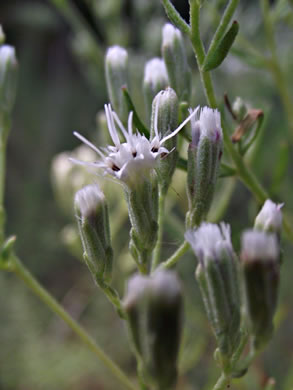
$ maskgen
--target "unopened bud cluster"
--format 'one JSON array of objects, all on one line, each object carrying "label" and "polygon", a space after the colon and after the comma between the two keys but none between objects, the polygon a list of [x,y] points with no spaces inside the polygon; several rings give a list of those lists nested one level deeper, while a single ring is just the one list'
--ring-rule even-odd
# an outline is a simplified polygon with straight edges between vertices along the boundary
[{"label": "unopened bud cluster", "polygon": [[[255,222],[255,228],[244,232],[241,241],[240,262],[232,247],[229,225],[223,224],[217,225],[203,222],[198,229],[187,231],[185,238],[190,244],[198,260],[196,275],[207,314],[217,340],[219,352],[216,356],[224,371],[229,367],[229,361],[237,349],[241,338],[243,326],[247,326],[249,332],[253,338],[254,348],[259,349],[270,340],[273,330],[273,319],[277,304],[280,270],[280,238],[279,238],[282,219],[281,209],[282,205],[278,205],[267,199]],[[240,273],[244,283],[244,297],[242,297],[239,281]],[[242,307],[244,307],[245,318],[241,318]]]}]

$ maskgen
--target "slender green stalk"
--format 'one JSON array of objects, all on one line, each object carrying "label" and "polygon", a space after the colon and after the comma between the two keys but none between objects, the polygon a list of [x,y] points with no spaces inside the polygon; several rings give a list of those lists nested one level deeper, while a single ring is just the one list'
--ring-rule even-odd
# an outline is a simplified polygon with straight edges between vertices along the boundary
[{"label": "slender green stalk", "polygon": [[46,305],[68,325],[83,342],[99,359],[125,387],[126,389],[133,390],[137,390],[134,385],[117,365],[106,354],[88,334],[62,307],[39,283],[17,257],[13,256],[11,259],[12,270]]},{"label": "slender green stalk", "polygon": [[270,70],[275,81],[275,83],[280,95],[288,121],[288,125],[293,138],[293,105],[288,88],[288,84],[285,78],[278,59],[277,48],[274,33],[274,28],[272,20],[270,13],[269,4],[268,0],[262,0],[261,5],[264,23],[267,44],[271,53]]},{"label": "slender green stalk", "polygon": [[[190,38],[198,64],[199,69],[201,76],[202,83],[208,103],[211,107],[216,108],[217,104],[213,86],[209,73],[201,71],[201,66],[204,62],[205,56],[203,45],[200,38],[199,25],[199,15],[200,9],[196,0],[190,0],[191,29]],[[267,192],[260,183],[245,163],[242,157],[234,147],[225,125],[223,125],[224,143],[225,147],[230,155],[236,167],[238,176],[248,189],[252,192],[259,203],[263,203],[269,196]],[[284,215],[284,229],[289,239],[293,242],[293,230],[291,224],[290,224],[286,215]],[[293,116],[293,110],[291,115]],[[293,124],[293,117],[292,122]]]},{"label": "slender green stalk", "polygon": [[153,272],[157,267],[161,261],[161,252],[163,235],[164,215],[164,210],[166,194],[164,193],[160,190],[159,194],[158,213],[158,237],[156,245],[153,254],[152,264],[151,271]]},{"label": "slender green stalk", "polygon": [[0,116],[0,245],[2,245],[4,241],[5,235],[4,236],[5,214],[4,201],[5,185],[6,163],[6,152],[7,138],[11,125],[10,117],[9,113],[4,111]]},{"label": "slender green stalk", "polygon": [[166,269],[174,267],[181,257],[187,252],[190,247],[190,244],[186,241],[184,241],[181,245],[175,252],[171,257],[162,263],[161,262],[161,267]]},{"label": "slender green stalk", "polygon": [[126,315],[121,304],[121,301],[117,292],[110,286],[102,280],[97,279],[96,277],[96,282],[97,284],[101,289],[105,295],[115,308],[116,309],[118,314],[122,319],[126,319]]},{"label": "slender green stalk", "polygon": [[216,49],[226,30],[231,20],[237,6],[239,2],[239,0],[230,0],[230,1],[226,8],[220,23],[215,33],[210,45],[208,52],[208,54],[212,53]]},{"label": "slender green stalk", "polygon": [[203,45],[200,36],[199,21],[200,11],[200,7],[197,2],[197,0],[190,0],[190,24],[191,22],[190,31],[190,38],[194,51],[197,61],[202,83],[204,87],[205,96],[209,104],[212,108],[216,108],[217,104],[213,88],[211,77],[209,72],[203,72],[201,69],[205,59],[205,53]]},{"label": "slender green stalk", "polygon": [[222,390],[226,389],[230,381],[230,378],[225,376],[223,373],[218,380],[216,384],[213,388],[213,390]]}]

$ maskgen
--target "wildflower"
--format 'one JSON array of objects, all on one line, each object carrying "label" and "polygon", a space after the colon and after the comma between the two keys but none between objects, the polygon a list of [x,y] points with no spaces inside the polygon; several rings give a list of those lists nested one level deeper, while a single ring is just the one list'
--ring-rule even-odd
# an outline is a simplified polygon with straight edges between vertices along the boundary
[{"label": "wildflower", "polygon": [[255,228],[258,230],[262,230],[267,232],[271,232],[280,233],[282,225],[282,212],[281,210],[284,204],[277,204],[273,202],[269,199],[267,199],[258,215],[255,220]]},{"label": "wildflower", "polygon": [[196,278],[199,284],[203,300],[208,317],[213,329],[221,354],[227,357],[231,356],[237,347],[240,337],[239,331],[240,325],[240,298],[236,255],[233,250],[230,234],[230,226],[223,223],[219,225],[208,223],[202,223],[197,230],[190,230],[186,232],[185,237],[192,247],[199,261],[196,271]]},{"label": "wildflower", "polygon": [[123,48],[117,45],[108,48],[105,58],[105,65],[106,81],[107,85],[108,95],[112,104],[114,108],[118,113],[121,119],[127,121],[127,107],[122,91],[122,87],[128,85],[128,55],[127,51]]},{"label": "wildflower", "polygon": [[[159,134],[157,126],[154,127],[154,134],[151,139],[147,139],[145,135],[133,131],[133,114],[131,111],[128,118],[128,132],[124,127],[116,113],[112,109],[109,103],[105,108],[108,128],[114,145],[99,149],[78,133],[74,131],[74,135],[91,148],[100,156],[100,160],[90,163],[84,163],[75,159],[70,159],[74,162],[101,169],[104,173],[109,175],[130,187],[135,186],[143,179],[147,178],[150,172],[155,168],[158,158],[170,152],[163,146],[165,142],[176,135],[196,113],[196,110],[175,130],[163,137]],[[121,142],[118,133],[116,125],[124,137],[126,142]]]},{"label": "wildflower", "polygon": [[[151,135],[158,134],[165,136],[169,134],[173,129],[177,127],[178,121],[178,99],[175,91],[171,88],[166,88],[168,89],[159,92],[155,97],[152,104]],[[178,159],[178,153],[175,149],[177,145],[177,137],[173,137],[166,142],[165,147],[172,152],[164,158],[160,159],[156,171],[158,174],[158,178],[160,185],[160,191],[164,194],[166,194],[172,179],[172,177],[176,168],[176,164]]]},{"label": "wildflower", "polygon": [[127,314],[130,334],[132,338],[136,353],[142,364],[142,375],[146,377],[148,382],[152,383],[154,388],[167,389],[173,388],[177,377],[177,361],[180,343],[180,339],[182,327],[182,296],[181,287],[175,273],[168,271],[157,271],[151,276],[147,276],[135,275],[129,280],[127,292],[124,302],[124,307]]},{"label": "wildflower", "polygon": [[191,89],[191,74],[190,69],[188,65],[186,53],[182,34],[179,29],[175,28],[172,24],[168,23],[163,26],[162,32],[162,55],[164,59],[166,66],[171,87],[175,90],[179,97],[180,101],[185,100],[189,100]]},{"label": "wildflower", "polygon": [[197,120],[194,115],[191,119],[191,130],[192,140],[189,146],[188,153],[187,182],[187,191],[189,202],[189,211],[187,215],[187,226],[192,227],[198,225],[208,212],[212,201],[218,173],[222,151],[222,132],[220,114],[218,110],[214,110],[208,107],[205,107],[200,110]]},{"label": "wildflower", "polygon": [[0,46],[0,111],[10,112],[14,104],[16,91],[17,77],[17,62],[14,47],[5,44],[5,45]]},{"label": "wildflower", "polygon": [[154,98],[158,92],[164,89],[170,85],[169,81],[166,67],[164,61],[160,58],[154,58],[150,60],[145,64],[144,72],[143,87],[147,119],[150,118],[151,114],[152,104]]},{"label": "wildflower", "polygon": [[246,300],[246,309],[252,334],[254,335],[254,343],[256,348],[259,348],[270,340],[273,330],[273,319],[276,309],[280,274],[279,271],[279,246],[276,234],[250,230],[243,233],[242,238],[242,247],[241,254],[242,268],[244,276],[244,280]]},{"label": "wildflower", "polygon": [[105,197],[97,184],[93,185],[89,185],[83,188],[76,193],[74,202],[75,204],[76,216],[84,252],[84,259],[86,264],[94,277],[95,281],[99,282],[100,280],[109,281],[111,277],[113,258],[113,252],[111,244],[108,213],[108,209]]},{"label": "wildflower", "polygon": [[[130,251],[138,266],[145,267],[150,257],[157,240],[157,220],[158,190],[157,181],[153,174],[158,158],[169,153],[168,149],[163,146],[165,142],[176,135],[197,111],[194,112],[175,130],[163,137],[159,133],[156,125],[153,138],[148,139],[143,135],[138,132],[134,133],[132,123],[133,113],[131,112],[128,119],[128,132],[124,127],[116,113],[112,109],[110,105],[105,105],[105,109],[108,128],[114,145],[101,149],[95,146],[78,133],[74,133],[79,139],[98,153],[101,159],[91,163],[83,163],[77,160],[71,159],[75,162],[98,168],[118,181],[123,185],[127,201],[130,220],[132,227],[130,234]],[[117,130],[116,126],[119,128],[126,141],[121,143]]]}]

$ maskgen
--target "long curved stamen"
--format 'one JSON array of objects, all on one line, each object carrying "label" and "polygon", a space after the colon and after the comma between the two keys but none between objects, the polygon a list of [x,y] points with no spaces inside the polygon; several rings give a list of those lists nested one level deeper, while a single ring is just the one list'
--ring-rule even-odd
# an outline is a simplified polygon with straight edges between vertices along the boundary
[{"label": "long curved stamen", "polygon": [[75,164],[86,166],[92,166],[97,167],[97,163],[95,162],[88,162],[82,161],[78,159],[70,157],[69,156],[69,160]]},{"label": "long curved stamen", "polygon": [[159,105],[161,96],[161,92],[158,96],[158,101],[156,103],[155,114],[154,123],[154,127],[155,135],[159,140],[158,125],[158,119]]},{"label": "long curved stamen", "polygon": [[97,152],[100,156],[104,158],[105,156],[99,149],[84,137],[80,134],[77,132],[73,132],[74,136],[75,136],[79,139],[85,144],[87,145],[92,149]]},{"label": "long curved stamen", "polygon": [[113,112],[110,104],[106,105],[106,104],[104,105],[108,128],[109,132],[114,143],[116,147],[119,147],[120,145],[120,140],[118,135],[117,132],[113,118]]},{"label": "long curved stamen", "polygon": [[170,134],[160,140],[160,144],[161,146],[164,142],[173,137],[191,120],[197,113],[199,109],[199,105],[185,120],[181,123],[179,127]]},{"label": "long curved stamen", "polygon": [[133,134],[133,128],[132,124],[133,120],[133,113],[132,110],[129,114],[128,121],[128,132],[131,137]]},{"label": "long curved stamen", "polygon": [[118,126],[122,132],[127,142],[129,141],[129,136],[123,125],[115,111],[112,112],[113,116],[113,117]]}]

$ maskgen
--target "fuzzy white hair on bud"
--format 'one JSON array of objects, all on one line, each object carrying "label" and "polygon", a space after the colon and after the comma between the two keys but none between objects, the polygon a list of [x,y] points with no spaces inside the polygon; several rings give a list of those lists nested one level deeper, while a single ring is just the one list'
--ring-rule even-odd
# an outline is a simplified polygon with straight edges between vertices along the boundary
[{"label": "fuzzy white hair on bud", "polygon": [[216,260],[219,256],[219,251],[224,247],[232,251],[233,251],[232,247],[230,225],[226,224],[222,222],[220,225],[209,223],[203,222],[198,229],[192,230],[188,230],[185,234],[185,238],[190,244],[196,255],[202,263],[204,259],[211,260]]},{"label": "fuzzy white hair on bud", "polygon": [[164,25],[162,31],[162,35],[163,45],[172,45],[175,38],[176,39],[182,39],[182,35],[179,29],[178,29],[171,24],[169,23],[168,23]]},{"label": "fuzzy white hair on bud", "polygon": [[9,45],[2,45],[0,48],[0,66],[5,64],[9,61],[16,65],[17,61],[16,62],[15,48]]},{"label": "fuzzy white hair on bud", "polygon": [[260,227],[264,230],[268,230],[272,229],[275,231],[280,231],[282,224],[282,212],[281,210],[284,204],[277,204],[273,202],[269,199],[267,199],[264,204],[261,210],[257,216],[255,221],[255,225],[257,228]]},{"label": "fuzzy white hair on bud", "polygon": [[80,211],[82,217],[86,217],[90,215],[91,213],[95,212],[99,204],[103,203],[105,201],[105,197],[103,193],[97,184],[93,184],[95,185],[90,185],[86,186],[77,192],[75,196],[75,200],[74,201],[76,206]]},{"label": "fuzzy white hair on bud", "polygon": [[276,235],[271,233],[267,233],[260,231],[250,230],[246,230],[242,235],[241,241],[242,245],[242,255],[245,261],[252,261],[256,260],[261,261],[261,260],[266,261],[271,260],[276,261],[279,256],[279,247]]},{"label": "fuzzy white hair on bud", "polygon": [[151,83],[156,84],[161,82],[162,79],[167,85],[168,83],[168,76],[166,67],[164,61],[160,58],[154,58],[150,60],[145,64],[144,73],[144,81],[147,83]]},{"label": "fuzzy white hair on bud", "polygon": [[213,141],[222,138],[221,118],[220,113],[217,109],[212,109],[208,107],[203,107],[200,112],[199,121],[200,122],[201,136],[206,137],[207,137]]},{"label": "fuzzy white hair on bud", "polygon": [[111,47],[109,47],[106,53],[106,61],[109,62],[115,66],[120,66],[120,65],[124,66],[128,59],[128,55],[127,51],[123,48],[117,45]]}]

